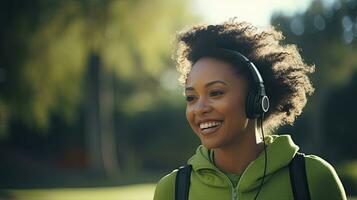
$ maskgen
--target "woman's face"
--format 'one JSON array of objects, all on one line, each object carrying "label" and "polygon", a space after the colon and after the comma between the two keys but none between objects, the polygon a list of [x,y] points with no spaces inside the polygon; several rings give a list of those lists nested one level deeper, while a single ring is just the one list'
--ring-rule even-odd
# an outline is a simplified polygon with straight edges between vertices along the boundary
[{"label": "woman's face", "polygon": [[242,141],[247,134],[248,120],[245,113],[246,85],[246,81],[243,76],[237,75],[234,70],[231,64],[225,62],[214,58],[205,57],[198,60],[193,66],[188,76],[185,87],[185,93],[187,101],[186,114],[187,119],[190,125],[205,147],[210,149],[219,148],[229,145],[236,144]]}]

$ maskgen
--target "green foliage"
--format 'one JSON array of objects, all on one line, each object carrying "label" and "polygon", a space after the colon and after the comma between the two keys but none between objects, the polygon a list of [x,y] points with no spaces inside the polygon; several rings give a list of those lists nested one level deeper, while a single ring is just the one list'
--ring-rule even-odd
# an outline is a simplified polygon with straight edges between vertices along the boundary
[{"label": "green foliage", "polygon": [[139,184],[137,185],[133,185],[118,187],[94,188],[88,188],[66,189],[36,189],[14,190],[10,190],[10,195],[19,200],[99,200],[115,200],[119,199],[132,200],[149,200],[153,199],[155,184]]},{"label": "green foliage", "polygon": [[[165,69],[171,65],[170,58],[170,43],[173,33],[186,22],[194,19],[186,11],[186,1],[166,1],[162,0],[148,1],[70,1],[72,0],[50,2],[38,0],[27,6],[17,1],[6,1],[1,11],[11,18],[3,28],[6,32],[2,35],[1,39],[4,44],[1,53],[1,58],[4,58],[1,66],[5,67],[8,76],[4,87],[6,91],[0,95],[1,124],[5,124],[12,120],[24,121],[27,126],[33,128],[47,129],[49,125],[49,120],[52,115],[62,116],[69,123],[79,116],[77,112],[79,106],[83,104],[84,77],[90,52],[99,55],[103,63],[104,71],[109,74],[114,72],[119,82],[129,86],[134,91],[124,94],[118,92],[120,100],[118,109],[134,110],[141,110],[135,107],[151,107],[155,94],[160,91],[158,80]],[[141,102],[131,103],[133,99],[139,99]],[[6,125],[0,128],[5,132]],[[6,52],[10,49],[9,57]]]},{"label": "green foliage", "polygon": [[328,87],[340,87],[346,85],[350,80],[353,74],[357,69],[357,57],[355,56],[357,52],[356,43],[357,45],[357,30],[356,26],[357,8],[355,0],[346,1],[344,0],[336,0],[331,6],[322,0],[313,1],[306,12],[289,16],[278,14],[272,17],[271,23],[283,31],[286,37],[286,42],[296,44],[301,48],[301,52],[306,61],[316,65],[317,70],[314,76],[314,83]]}]

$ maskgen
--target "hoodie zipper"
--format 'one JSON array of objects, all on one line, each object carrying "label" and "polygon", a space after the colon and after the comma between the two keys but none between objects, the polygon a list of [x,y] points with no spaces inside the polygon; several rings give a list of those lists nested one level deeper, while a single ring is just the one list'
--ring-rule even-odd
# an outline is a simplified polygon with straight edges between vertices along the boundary
[{"label": "hoodie zipper", "polygon": [[231,188],[232,196],[232,200],[238,200],[238,189],[237,189],[240,184],[240,180],[241,181],[243,176],[247,170],[250,166],[251,165],[253,164],[255,160],[254,160],[249,163],[249,164],[245,169],[240,177],[240,179],[239,179],[237,184],[236,187],[234,187],[229,178],[215,166],[214,167],[216,172],[217,172],[223,176],[229,184]]},{"label": "hoodie zipper", "polygon": [[[231,194],[232,200],[238,200],[238,189],[237,189],[239,184],[239,180],[237,185],[235,188],[228,177],[222,172],[217,168],[216,167],[216,171],[224,177],[228,183],[229,183],[232,195]],[[245,170],[243,173],[244,175]]]},{"label": "hoodie zipper", "polygon": [[234,187],[229,178],[222,172],[216,167],[215,166],[215,171],[222,175],[226,180],[229,184],[231,189],[232,196],[232,200],[238,200],[238,189],[237,189],[240,184],[240,182],[244,174],[249,167],[254,161],[252,161],[246,168],[243,172],[242,175],[241,175],[236,187]]},{"label": "hoodie zipper", "polygon": [[215,171],[224,177],[224,180],[225,178],[228,183],[229,183],[232,195],[231,194],[232,200],[238,200],[238,193],[237,188],[239,183],[239,180],[237,186],[237,187],[234,187],[229,178],[215,166],[214,167],[214,171]]},{"label": "hoodie zipper", "polygon": [[232,200],[238,200],[238,195],[237,188],[233,188],[232,196]]},{"label": "hoodie zipper", "polygon": [[215,171],[217,172],[225,178],[223,179],[227,179],[225,180],[229,183],[232,195],[231,194],[232,200],[237,200],[237,192],[238,194],[237,190],[233,185],[228,177],[222,172],[217,168],[215,166]]}]

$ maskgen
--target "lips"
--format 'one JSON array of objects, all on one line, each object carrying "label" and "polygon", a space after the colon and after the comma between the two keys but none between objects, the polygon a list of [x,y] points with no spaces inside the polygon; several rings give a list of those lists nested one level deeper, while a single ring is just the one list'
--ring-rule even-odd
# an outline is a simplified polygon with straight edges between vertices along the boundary
[{"label": "lips", "polygon": [[208,134],[216,132],[222,125],[223,121],[213,120],[205,120],[205,121],[198,123],[200,130],[201,133],[204,134]]},{"label": "lips", "polygon": [[204,122],[199,124],[199,125],[201,129],[201,130],[209,128],[215,127],[221,124],[221,122],[219,121],[210,121],[208,122]]}]

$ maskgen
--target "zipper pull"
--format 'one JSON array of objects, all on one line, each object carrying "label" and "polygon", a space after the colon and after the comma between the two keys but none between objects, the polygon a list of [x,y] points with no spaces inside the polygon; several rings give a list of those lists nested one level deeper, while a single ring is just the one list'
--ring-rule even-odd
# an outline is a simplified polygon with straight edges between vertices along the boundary
[{"label": "zipper pull", "polygon": [[237,200],[238,198],[238,193],[236,188],[233,189],[232,200]]}]

